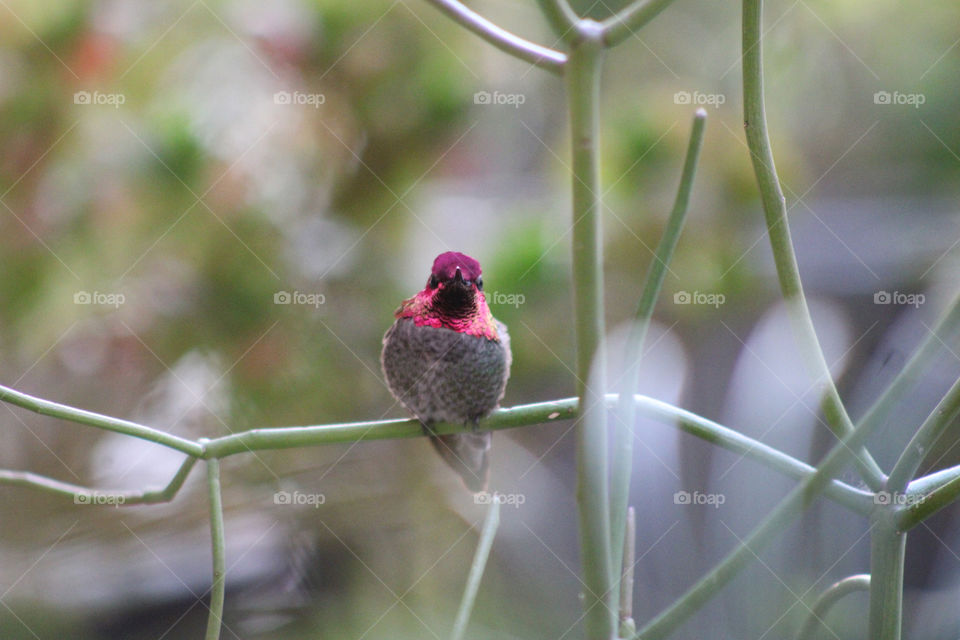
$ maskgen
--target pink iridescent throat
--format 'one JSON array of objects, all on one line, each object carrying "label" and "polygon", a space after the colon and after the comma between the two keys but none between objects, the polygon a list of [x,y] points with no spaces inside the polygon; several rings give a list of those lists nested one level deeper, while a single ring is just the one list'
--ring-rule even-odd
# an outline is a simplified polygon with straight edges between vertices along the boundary
[{"label": "pink iridescent throat", "polygon": [[412,298],[404,301],[395,313],[396,318],[411,318],[416,326],[425,326],[450,329],[458,332],[499,342],[499,338],[495,322],[487,304],[484,296],[480,291],[476,292],[477,308],[475,313],[464,316],[453,316],[434,308],[432,302],[437,290],[425,289]]}]

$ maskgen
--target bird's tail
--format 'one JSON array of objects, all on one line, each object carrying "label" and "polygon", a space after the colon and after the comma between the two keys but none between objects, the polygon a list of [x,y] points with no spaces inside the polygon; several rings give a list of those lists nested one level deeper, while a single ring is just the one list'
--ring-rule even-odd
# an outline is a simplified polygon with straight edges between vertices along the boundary
[{"label": "bird's tail", "polygon": [[487,432],[444,435],[431,435],[429,439],[434,447],[447,464],[457,472],[469,490],[478,493],[486,490],[489,467],[489,451],[491,444],[491,433]]}]

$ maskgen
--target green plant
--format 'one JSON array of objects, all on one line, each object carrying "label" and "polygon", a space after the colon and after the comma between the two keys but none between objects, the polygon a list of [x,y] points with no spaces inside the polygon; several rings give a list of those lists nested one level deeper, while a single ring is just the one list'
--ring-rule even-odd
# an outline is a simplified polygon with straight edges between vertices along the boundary
[{"label": "green plant", "polygon": [[[887,476],[863,446],[927,366],[938,343],[960,333],[960,304],[954,302],[928,341],[921,346],[884,394],[858,423],[851,420],[829,372],[807,307],[766,125],[763,90],[761,0],[743,0],[743,79],[746,137],[758,183],[782,293],[809,372],[822,391],[822,412],[839,441],[816,467],[687,411],[652,399],[633,395],[643,342],[667,268],[683,225],[705,124],[705,112],[696,114],[675,204],[649,270],[626,351],[627,373],[612,387],[605,379],[602,218],[599,160],[599,120],[600,74],[605,52],[642,27],[670,4],[670,0],[640,0],[602,22],[576,16],[565,0],[542,0],[541,7],[566,51],[545,48],[508,33],[455,0],[431,0],[444,13],[504,51],[541,68],[564,76],[570,121],[572,169],[573,273],[577,350],[577,397],[502,409],[481,424],[485,429],[504,429],[568,418],[577,418],[578,486],[586,635],[592,640],[620,637],[663,638],[671,634],[821,494],[873,522],[870,577],[854,576],[826,590],[800,635],[808,635],[824,608],[852,590],[870,589],[869,637],[884,640],[900,638],[904,547],[908,531],[954,501],[960,493],[960,467],[916,479],[922,456],[960,413],[960,382],[954,385],[919,429]],[[632,571],[628,508],[632,434],[629,428],[637,415],[654,418],[726,449],[740,453],[798,481],[797,486],[743,542],[670,607],[636,631],[630,608],[629,589],[621,595],[621,578]],[[0,387],[0,400],[43,414],[153,442],[185,454],[184,463],[164,489],[117,494],[125,505],[168,501],[175,495],[199,459],[207,465],[213,562],[212,593],[207,638],[219,637],[224,597],[224,528],[220,495],[220,459],[253,451],[422,435],[419,423],[409,419],[247,431],[214,439],[190,440],[132,422],[80,410]],[[455,638],[463,635],[497,523],[497,503],[492,504],[455,627]],[[26,472],[0,471],[0,481],[89,500],[94,491]],[[836,479],[849,463],[855,464],[868,490],[859,489]],[[608,460],[607,416],[614,415],[613,460]],[[459,432],[463,426],[437,425],[438,434]],[[878,499],[884,496],[905,495],[907,502]]]}]

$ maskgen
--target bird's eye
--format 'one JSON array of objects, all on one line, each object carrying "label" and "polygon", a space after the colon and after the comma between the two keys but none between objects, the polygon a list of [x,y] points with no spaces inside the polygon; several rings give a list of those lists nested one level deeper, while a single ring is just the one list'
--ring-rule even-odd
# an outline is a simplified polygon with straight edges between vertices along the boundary
[{"label": "bird's eye", "polygon": [[437,288],[439,282],[438,278],[434,275],[431,275],[427,283],[429,288],[433,289]]},{"label": "bird's eye", "polygon": [[475,281],[478,290],[482,291],[483,287],[483,284],[482,277],[478,276]]}]

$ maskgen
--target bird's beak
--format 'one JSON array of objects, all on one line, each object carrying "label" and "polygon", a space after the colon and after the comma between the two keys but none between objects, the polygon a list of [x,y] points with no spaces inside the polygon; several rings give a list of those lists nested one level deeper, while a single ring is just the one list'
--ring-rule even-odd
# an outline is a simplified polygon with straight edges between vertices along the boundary
[{"label": "bird's beak", "polygon": [[459,283],[463,283],[463,279],[460,267],[457,267],[456,270],[454,281]]}]

